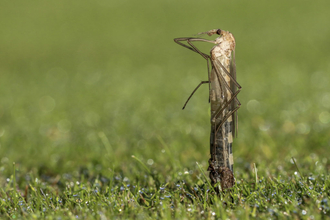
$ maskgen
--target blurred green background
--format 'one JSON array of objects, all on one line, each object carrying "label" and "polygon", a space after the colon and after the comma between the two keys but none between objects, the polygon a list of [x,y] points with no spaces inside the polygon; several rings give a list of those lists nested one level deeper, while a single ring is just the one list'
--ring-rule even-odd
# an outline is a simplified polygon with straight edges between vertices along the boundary
[{"label": "blurred green background", "polygon": [[[237,174],[256,162],[263,172],[293,167],[290,158],[294,156],[302,167],[306,160],[309,171],[315,169],[314,162],[319,161],[327,165],[330,131],[330,74],[330,26],[329,1],[207,1],[109,1],[105,0],[87,1],[39,1],[0,1],[0,171],[3,178],[12,174],[12,163],[16,161],[18,172],[53,175],[77,172],[84,168],[95,174],[109,175],[113,170],[123,176],[138,176],[143,169],[130,155],[135,155],[152,169],[165,175],[173,171],[195,170],[195,161],[203,164],[206,170],[209,154],[210,119],[207,86],[200,88],[183,112],[181,109],[188,96],[200,81],[207,79],[206,62],[199,56],[172,42],[175,37],[188,37],[200,32],[218,28],[232,32],[236,39],[237,79],[243,88],[238,97],[242,104],[239,114],[239,133],[234,142],[234,157]],[[206,52],[213,48],[211,44],[200,43],[200,47]]]}]

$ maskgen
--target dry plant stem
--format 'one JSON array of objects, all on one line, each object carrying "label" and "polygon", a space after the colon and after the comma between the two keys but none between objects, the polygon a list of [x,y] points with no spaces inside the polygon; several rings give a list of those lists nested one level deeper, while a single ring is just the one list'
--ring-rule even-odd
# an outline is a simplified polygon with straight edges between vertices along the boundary
[{"label": "dry plant stem", "polygon": [[[209,160],[209,164],[208,171],[210,171],[210,178],[213,185],[220,182],[222,190],[233,187],[235,181],[233,173],[233,155],[232,146],[233,138],[237,132],[237,111],[241,105],[237,98],[237,96],[241,89],[241,86],[237,83],[236,78],[235,51],[235,40],[233,35],[229,32],[218,29],[214,29],[207,32],[199,33],[210,35],[217,34],[221,36],[212,41],[200,38],[177,38],[173,40],[182,46],[191,50],[199,54],[207,61],[208,75],[208,81],[202,81],[191,94],[184,106],[185,107],[187,103],[198,88],[204,83],[209,83],[209,99],[211,103],[211,123],[210,150],[211,157]],[[211,50],[209,55],[202,52],[192,43],[196,41],[206,42],[216,44]],[[187,44],[182,43],[181,41],[187,42]],[[211,72],[210,69],[210,62],[211,64]]]}]

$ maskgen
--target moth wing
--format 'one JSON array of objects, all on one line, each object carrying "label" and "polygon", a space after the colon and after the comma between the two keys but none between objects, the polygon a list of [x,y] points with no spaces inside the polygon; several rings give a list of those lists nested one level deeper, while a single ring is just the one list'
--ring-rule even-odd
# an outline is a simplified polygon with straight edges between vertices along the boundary
[{"label": "moth wing", "polygon": [[[234,80],[236,81],[236,70],[235,53],[235,48],[232,53],[232,56],[230,68],[230,73]],[[237,111],[236,111],[233,116],[232,124],[233,130],[233,137],[237,137],[238,131],[238,116]],[[231,80],[231,84],[230,86],[234,94],[236,92],[237,88],[237,86]],[[237,103],[234,99],[231,103],[231,108],[232,110],[236,108],[237,107]]]}]

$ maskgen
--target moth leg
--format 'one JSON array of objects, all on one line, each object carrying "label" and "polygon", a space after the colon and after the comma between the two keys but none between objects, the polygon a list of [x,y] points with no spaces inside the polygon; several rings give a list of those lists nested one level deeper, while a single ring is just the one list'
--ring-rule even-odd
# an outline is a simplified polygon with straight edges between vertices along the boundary
[{"label": "moth leg", "polygon": [[182,109],[186,109],[185,108],[188,102],[193,95],[201,85],[205,83],[209,83],[209,81],[201,81],[201,82],[193,91],[185,103]]},{"label": "moth leg", "polygon": [[[233,63],[233,65],[232,74],[228,72],[228,71],[218,60],[214,60],[214,62],[218,65],[214,65],[214,67],[217,71],[216,72],[218,77],[222,83],[228,90],[234,98],[236,100],[230,99],[228,102],[216,115],[217,118],[224,108],[228,107],[228,106],[231,102],[232,106],[232,110],[233,109],[237,108],[235,104],[240,104],[240,103],[236,96],[237,96],[240,91],[242,87],[240,86],[236,80],[236,67],[235,63]],[[221,74],[219,74],[220,68],[219,70],[219,65],[221,68],[231,80],[231,84],[232,88],[228,85]],[[237,135],[237,112],[235,112],[233,121],[234,125],[234,135]],[[233,50],[233,59],[236,59],[235,58],[235,53]],[[237,86],[237,90],[236,92],[236,88]],[[235,62],[234,60],[232,61]]]},{"label": "moth leg", "polygon": [[218,110],[214,117],[214,118],[218,118],[219,116],[224,110],[225,109],[233,102],[235,101],[237,104],[237,106],[235,108],[238,106],[241,106],[241,104],[237,98],[238,93],[242,90],[240,89],[236,91],[232,96],[228,102],[226,102],[226,103],[222,108]]},{"label": "moth leg", "polygon": [[[174,41],[178,44],[182,46],[199,54],[205,58],[205,59],[209,57],[210,56],[206,54],[201,52],[196,46],[191,43],[193,41],[197,41],[206,42],[210,43],[215,44],[215,41],[208,40],[201,38],[195,38],[187,37],[185,38],[175,38]],[[186,41],[190,46],[187,45],[182,43],[181,41]]]},{"label": "moth leg", "polygon": [[241,104],[239,103],[236,108],[227,113],[224,117],[221,123],[218,127],[219,128],[216,128],[215,132],[217,133],[218,131],[227,120],[231,115],[232,115],[240,108]]},{"label": "moth leg", "polygon": [[[215,41],[210,41],[205,39],[197,38],[191,38],[187,40],[187,42],[194,50],[196,52],[203,56],[204,59],[206,59],[207,65],[208,76],[209,84],[209,92],[210,90],[210,77],[211,73],[209,65],[209,61],[210,61],[212,66],[213,66],[212,61],[210,56],[203,53],[191,42],[194,41],[198,41],[212,43],[213,43],[214,45]],[[209,103],[210,101],[210,95],[209,97]]]},{"label": "moth leg", "polygon": [[[211,74],[209,65],[209,61],[212,63],[210,56],[200,51],[192,42],[193,41],[198,41],[212,43],[213,43],[214,45],[215,41],[210,41],[205,39],[199,38],[175,38],[174,41],[178,44],[190,50],[199,54],[206,60],[207,64],[208,75],[209,89],[210,91],[210,74]],[[190,96],[185,104],[183,108],[184,109],[188,101],[191,97],[192,96]],[[189,44],[187,45],[185,44],[180,41],[185,41]],[[192,94],[196,91],[194,89],[194,91]],[[209,98],[209,103],[210,101],[210,96]]]},{"label": "moth leg", "polygon": [[232,82],[236,85],[237,85],[238,89],[235,93],[231,90],[230,85],[227,84],[227,83],[220,72],[220,71],[217,67],[217,65],[213,65],[213,66],[216,70],[216,71],[218,78],[221,82],[231,94],[231,97],[229,101],[227,101],[225,105],[220,109],[219,109],[214,117],[215,118],[219,117],[223,110],[229,106],[233,100],[240,106],[241,104],[237,98],[238,93],[240,92],[242,87],[237,83],[237,82],[226,69],[219,61],[215,60],[214,62],[216,62],[225,72],[230,78]]},{"label": "moth leg", "polygon": [[[238,90],[239,91],[240,91],[242,87],[237,83],[236,78],[235,80],[223,65],[222,65],[220,61],[216,60],[213,61],[218,64],[219,64],[220,68],[221,67],[231,80],[232,83],[237,86]],[[229,91],[233,96],[234,94],[234,93],[230,87],[230,85],[228,85],[223,77],[220,73],[220,71],[217,67],[217,65],[214,65],[214,67],[216,70],[217,75],[220,80],[222,81],[225,86]],[[237,99],[236,101],[238,101]]]},{"label": "moth leg", "polygon": [[[189,42],[190,41],[193,39],[197,39],[196,38],[192,38],[188,37],[189,38],[175,38],[174,41],[178,44],[182,46],[199,54],[204,58],[206,59],[206,58],[210,56],[206,54],[201,52],[202,51],[198,50],[196,46]],[[181,41],[185,41],[190,45],[187,45],[181,42]]]},{"label": "moth leg", "polygon": [[232,83],[236,86],[237,86],[238,89],[241,89],[241,87],[236,80],[236,76],[235,79],[228,71],[221,63],[220,61],[216,60],[215,61],[218,65],[219,63],[219,65],[224,71],[232,81]]},{"label": "moth leg", "polygon": [[[214,144],[216,141],[216,135],[222,126],[227,120],[230,116],[231,116],[240,108],[241,104],[237,98],[237,96],[241,89],[241,86],[234,94],[230,88],[230,86],[228,85],[223,77],[219,72],[219,71],[214,64],[213,67],[214,68],[215,68],[217,76],[218,76],[219,84],[221,81],[221,85],[224,85],[228,91],[232,94],[230,100],[227,101],[224,105],[225,106],[219,107],[219,108],[214,115],[211,120],[213,120],[219,117],[223,112],[231,103],[236,102],[237,104],[238,105],[234,108],[223,117],[221,124],[217,127],[216,123],[215,125],[214,123]],[[215,158],[216,152],[214,151],[216,151],[215,147],[213,147],[212,152],[212,158]]]},{"label": "moth leg", "polygon": [[236,97],[240,90],[238,90],[231,98],[221,109],[217,110],[217,112],[215,116],[211,119],[214,120],[216,118],[218,118],[220,114],[222,114],[225,109],[229,106],[231,102],[236,101],[237,101],[237,105],[234,109],[229,112],[224,116],[222,121],[220,125],[216,128],[215,126],[214,130],[215,128],[215,135],[218,131],[231,115],[232,115],[240,108],[241,104]]},{"label": "moth leg", "polygon": [[[207,60],[208,73],[210,74],[209,67],[208,59],[209,60],[211,60],[210,56],[200,51],[192,42],[193,41],[197,41],[213,43],[214,45],[215,41],[210,41],[205,39],[199,38],[175,38],[174,41],[178,44],[182,46],[199,54],[205,59]],[[180,41],[186,41],[189,45],[184,44]]]}]

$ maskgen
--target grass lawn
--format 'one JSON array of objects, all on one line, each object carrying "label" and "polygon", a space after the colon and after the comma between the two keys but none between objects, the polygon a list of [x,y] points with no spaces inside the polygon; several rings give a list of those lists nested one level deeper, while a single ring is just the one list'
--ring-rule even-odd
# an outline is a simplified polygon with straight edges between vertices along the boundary
[{"label": "grass lawn", "polygon": [[[18,1],[1,1],[0,9],[0,218],[7,219],[251,219],[326,219],[330,217],[329,197],[330,183],[330,31],[329,24],[330,18],[328,1],[222,1],[116,1],[106,0],[86,1]],[[207,171],[209,154],[210,112],[207,86],[201,87],[189,102],[185,110],[181,109],[188,96],[201,80],[207,80],[206,62],[199,56],[175,44],[173,38],[186,37],[215,28],[231,31],[236,39],[237,80],[243,88],[238,97],[243,106],[239,109],[239,133],[233,144],[236,186],[230,191],[216,197],[210,185]],[[207,52],[213,47],[209,44],[201,43],[197,45]]]}]

